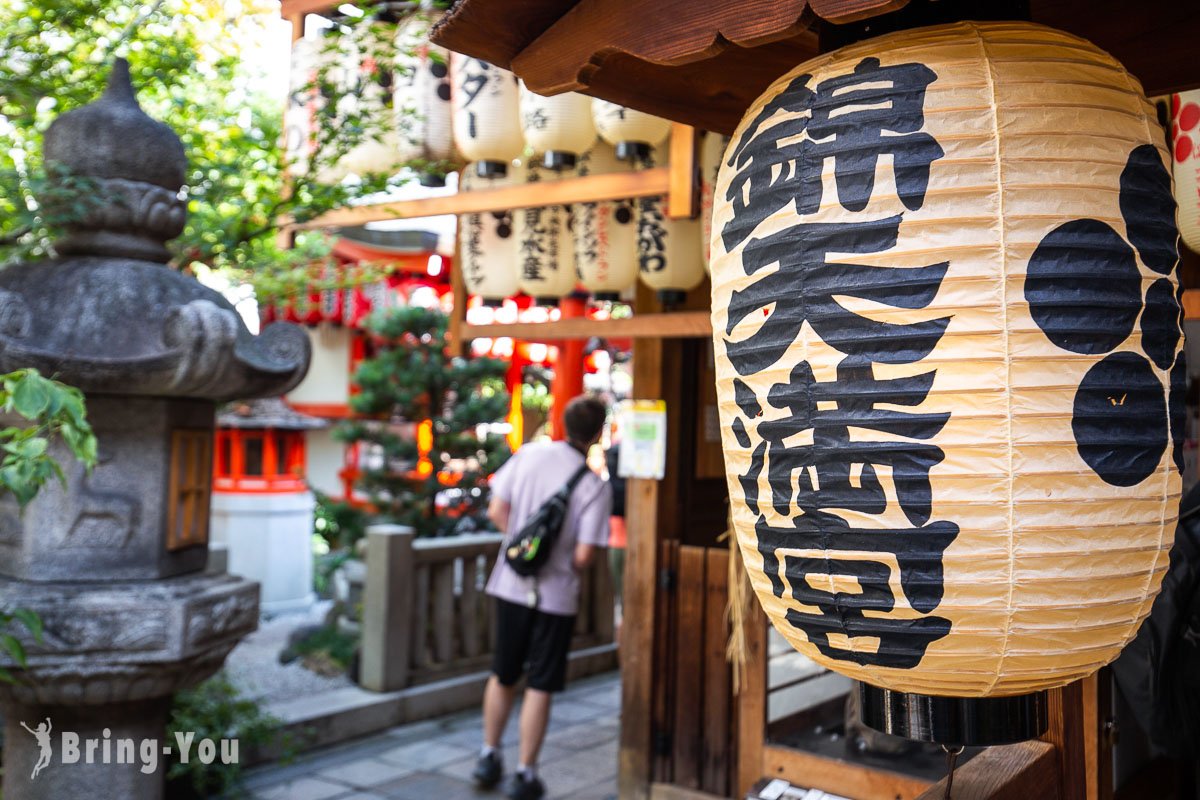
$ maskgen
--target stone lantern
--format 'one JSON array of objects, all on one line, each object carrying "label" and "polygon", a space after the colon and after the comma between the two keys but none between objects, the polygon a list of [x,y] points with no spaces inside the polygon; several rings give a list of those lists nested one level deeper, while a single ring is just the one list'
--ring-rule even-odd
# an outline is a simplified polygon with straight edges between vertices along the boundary
[{"label": "stone lantern", "polygon": [[[187,166],[181,141],[168,127],[151,119],[138,107],[125,62],[117,60],[102,98],[59,117],[45,133],[45,157],[97,182],[99,203],[57,243],[58,259],[9,267],[0,273],[0,372],[31,366],[83,390],[99,446],[99,463],[89,476],[61,445],[51,448],[67,475],[67,487],[50,482],[22,514],[11,497],[0,498],[0,608],[30,608],[45,622],[43,643],[27,642],[28,665],[0,693],[5,729],[3,796],[8,800],[31,798],[160,798],[165,771],[165,727],[172,694],[215,673],[236,643],[258,625],[259,586],[242,578],[206,573],[215,409],[218,401],[282,394],[302,380],[309,361],[309,340],[298,326],[278,322],[254,337],[225,298],[167,266],[166,241],[183,231],[186,203],[181,192]],[[68,746],[71,735],[79,737],[78,762]],[[131,760],[123,740],[134,742]],[[147,763],[155,746],[157,764]],[[98,743],[88,758],[89,739]],[[41,722],[50,736],[37,734]]]}]

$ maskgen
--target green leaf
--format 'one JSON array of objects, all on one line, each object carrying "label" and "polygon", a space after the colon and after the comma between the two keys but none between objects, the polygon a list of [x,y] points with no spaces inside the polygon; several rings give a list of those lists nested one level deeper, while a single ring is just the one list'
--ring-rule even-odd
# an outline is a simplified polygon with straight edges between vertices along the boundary
[{"label": "green leaf", "polygon": [[11,616],[20,621],[30,632],[33,636],[36,642],[41,643],[43,634],[43,623],[39,616],[34,612],[27,609],[18,608],[11,611]]},{"label": "green leaf", "polygon": [[30,373],[18,382],[12,396],[14,411],[30,420],[37,420],[47,408],[50,402],[49,394],[41,378],[34,373]]},{"label": "green leaf", "polygon": [[18,639],[10,634],[0,634],[0,646],[10,654],[17,663],[23,668],[26,664],[26,655],[24,647]]}]

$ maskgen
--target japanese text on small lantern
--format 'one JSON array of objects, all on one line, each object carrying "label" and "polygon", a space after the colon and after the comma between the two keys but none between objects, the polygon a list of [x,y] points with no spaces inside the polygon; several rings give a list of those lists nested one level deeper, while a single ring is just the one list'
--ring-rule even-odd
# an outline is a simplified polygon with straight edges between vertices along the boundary
[{"label": "japanese text on small lantern", "polygon": [[[916,364],[930,354],[943,335],[950,318],[907,323],[878,322],[846,309],[838,298],[856,298],[900,309],[923,309],[933,303],[949,262],[913,267],[887,267],[831,262],[829,254],[880,254],[896,246],[903,214],[882,216],[869,210],[881,157],[890,156],[898,199],[912,212],[923,206],[932,162],[944,155],[939,143],[923,129],[925,92],[937,74],[918,62],[883,67],[877,58],[864,58],[851,73],[824,80],[810,88],[811,74],[797,77],[752,119],[726,163],[735,170],[726,195],[735,212],[720,232],[727,252],[740,246],[744,274],[762,278],[731,294],[725,343],[729,361],[739,376],[752,376],[770,368],[788,353],[805,323],[828,345],[843,354],[833,381],[817,380],[807,360],[794,364],[785,382],[775,383],[760,398],[741,377],[733,381],[737,403],[745,418],[737,417],[732,430],[743,448],[753,445],[746,421],[757,421],[750,470],[740,478],[749,510],[757,515],[757,542],[774,594],[818,611],[787,610],[787,618],[825,657],[858,663],[909,669],[919,663],[930,643],[950,633],[950,620],[932,614],[944,594],[943,553],[959,532],[956,523],[932,519],[931,469],[944,459],[944,451],[929,441],[943,429],[951,414],[896,410],[924,403],[937,371],[899,378],[881,378],[875,364]],[[832,161],[839,213],[835,222],[803,220],[821,212],[825,162]],[[791,204],[802,221],[761,237],[752,236],[760,223]],[[901,592],[916,617],[890,616],[898,602],[891,585],[894,558]],[[786,524],[771,524],[759,508],[761,480],[771,496],[764,500]],[[762,321],[753,333],[737,340],[728,338],[745,320]],[[898,509],[907,524],[898,525],[881,521],[890,509]],[[838,577],[853,579],[859,591],[837,591]],[[881,518],[873,527],[854,524],[864,516]],[[890,473],[893,500],[879,471]]]}]

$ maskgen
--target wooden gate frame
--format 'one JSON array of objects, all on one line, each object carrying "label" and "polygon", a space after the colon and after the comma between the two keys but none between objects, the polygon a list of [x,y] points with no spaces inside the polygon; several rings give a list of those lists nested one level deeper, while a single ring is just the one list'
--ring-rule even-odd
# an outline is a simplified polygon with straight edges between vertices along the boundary
[{"label": "wooden gate frame", "polygon": [[[955,772],[954,795],[961,800],[1112,800],[1112,745],[1109,722],[1111,711],[1111,677],[1107,669],[1059,689],[1051,690],[1049,700],[1049,730],[1038,740],[984,750]],[[762,777],[780,777],[807,787],[851,796],[859,800],[940,800],[944,797],[945,779],[934,784],[909,776],[772,744],[767,741],[767,697],[766,664],[768,620],[757,603],[752,603],[753,611],[746,624],[750,658],[738,704],[739,799]]]}]

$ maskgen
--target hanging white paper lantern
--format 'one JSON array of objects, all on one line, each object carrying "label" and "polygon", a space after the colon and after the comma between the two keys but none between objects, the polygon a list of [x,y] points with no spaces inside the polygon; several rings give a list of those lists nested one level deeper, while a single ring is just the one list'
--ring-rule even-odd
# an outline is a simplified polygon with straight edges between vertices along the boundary
[{"label": "hanging white paper lantern", "polygon": [[577,158],[592,147],[597,135],[591,114],[591,98],[572,92],[546,97],[530,92],[521,81],[520,88],[520,119],[525,142],[538,154],[542,154],[542,165],[552,170],[573,168]]},{"label": "hanging white paper lantern", "polygon": [[451,73],[453,118],[452,123],[454,144],[465,159],[476,162],[475,167],[479,174],[503,174],[512,161],[520,155],[524,148],[519,115],[519,94],[517,80],[512,73],[478,59],[451,53]]},{"label": "hanging white paper lantern", "polygon": [[715,188],[723,154],[730,138],[711,131],[704,134],[700,152],[700,201],[699,218],[701,225],[701,261],[706,272],[710,272],[710,257],[712,222]]},{"label": "hanging white paper lantern", "polygon": [[[284,117],[284,145],[290,173],[296,178],[309,172],[311,160],[317,148],[316,134],[320,123],[319,115],[327,102],[316,85],[323,69],[325,80],[342,90],[349,85],[350,77],[337,49],[326,36],[313,39],[303,38],[296,41],[292,49],[290,65],[288,102]],[[341,161],[336,164],[324,166],[315,176],[318,181],[325,183],[337,183],[349,172]]]},{"label": "hanging white paper lantern", "polygon": [[670,121],[661,118],[600,99],[592,99],[592,115],[595,126],[601,138],[615,147],[617,159],[632,161],[649,156],[652,149],[663,143],[670,133]]},{"label": "hanging white paper lantern", "polygon": [[[449,73],[450,52],[429,42],[429,32],[441,15],[420,10],[404,22],[397,31],[395,38],[397,72],[394,96],[397,136],[397,157],[400,162],[418,161],[441,162],[453,159],[451,84]],[[421,183],[428,186],[441,186],[445,183],[442,171],[425,169],[421,171]]]},{"label": "hanging white paper lantern", "polygon": [[355,22],[350,34],[344,35],[345,53],[342,58],[347,86],[347,92],[340,106],[342,112],[362,116],[370,121],[371,130],[380,134],[366,136],[339,160],[339,166],[347,172],[360,175],[370,172],[391,172],[400,160],[397,154],[397,131],[393,108],[393,71],[385,64],[383,49],[394,38],[396,25],[389,21],[374,19]]},{"label": "hanging white paper lantern", "polygon": [[[563,204],[519,209],[514,211],[515,228],[518,244],[517,264],[518,280],[521,290],[543,305],[555,305],[559,299],[573,292],[577,282],[573,243],[570,230],[570,209]],[[556,180],[558,175],[537,165],[528,165],[525,169],[526,182],[531,183]]]},{"label": "hanging white paper lantern", "polygon": [[[521,289],[517,279],[517,237],[514,228],[514,214],[521,211],[506,210],[460,215],[458,219],[458,259],[468,293],[480,296],[485,305],[498,305],[506,298],[518,293]],[[491,177],[480,177],[470,164],[461,171],[459,191],[495,188],[516,184],[524,176],[522,167],[510,166],[506,175]]]},{"label": "hanging white paper lantern", "polygon": [[[637,199],[637,210],[639,275],[643,283],[657,291],[659,301],[668,306],[682,303],[686,292],[700,284],[707,275],[701,259],[701,224],[699,219],[671,219],[667,214],[667,199],[662,195]],[[654,167],[653,158],[645,158],[640,161],[643,168]]]},{"label": "hanging white paper lantern", "polygon": [[1200,253],[1200,89],[1172,95],[1173,170],[1175,185],[1175,195],[1179,205],[1178,218],[1180,235],[1186,245],[1194,252]]},{"label": "hanging white paper lantern", "polygon": [[[636,283],[638,274],[638,244],[635,200],[627,200],[577,203],[571,205],[572,232],[579,283],[599,301],[617,301],[620,293]],[[590,151],[581,155],[576,165],[576,174],[580,176],[627,171],[631,168],[616,159],[611,146],[599,141]]]}]

